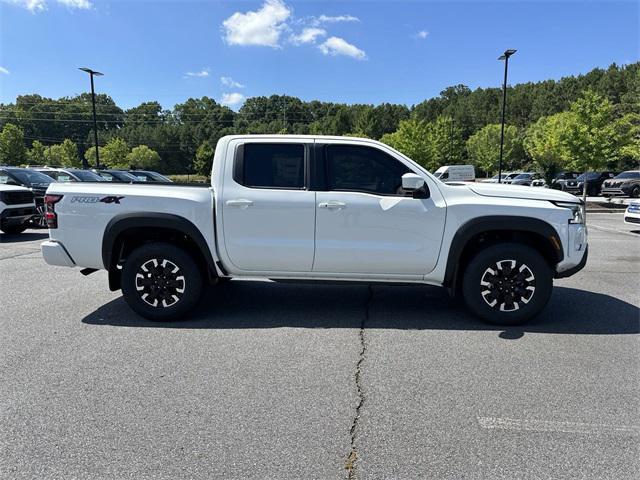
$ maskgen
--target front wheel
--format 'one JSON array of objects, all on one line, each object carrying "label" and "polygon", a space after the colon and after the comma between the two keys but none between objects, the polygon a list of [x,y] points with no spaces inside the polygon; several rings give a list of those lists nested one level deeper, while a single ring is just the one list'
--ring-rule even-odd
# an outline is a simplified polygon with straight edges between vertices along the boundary
[{"label": "front wheel", "polygon": [[146,244],[134,250],[127,258],[122,271],[122,290],[125,300],[134,311],[147,319],[159,321],[179,320],[197,304],[201,296],[203,284],[202,276],[194,259],[186,252],[177,246],[167,243],[158,242]]},{"label": "front wheel", "polygon": [[636,198],[640,197],[640,186],[637,185],[631,190],[630,197],[635,198]]},{"label": "front wheel", "polygon": [[465,303],[474,313],[487,322],[502,325],[515,325],[523,323],[537,315],[547,304],[551,294],[553,281],[551,269],[540,253],[526,245],[515,243],[500,243],[484,249],[473,257],[464,272],[462,287]]}]

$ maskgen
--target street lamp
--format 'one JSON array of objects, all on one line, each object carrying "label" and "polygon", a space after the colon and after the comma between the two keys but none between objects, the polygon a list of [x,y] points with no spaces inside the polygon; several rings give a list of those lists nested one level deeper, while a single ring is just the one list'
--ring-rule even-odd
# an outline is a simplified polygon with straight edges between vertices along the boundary
[{"label": "street lamp", "polygon": [[[86,67],[81,67],[79,69],[89,74],[91,83],[92,105],[93,112],[94,134],[95,153],[96,159],[96,168],[99,169],[100,168],[99,157],[98,140],[97,125],[96,110],[95,99],[94,80],[94,76],[103,76],[103,73],[96,71]],[[88,164],[86,159],[83,155],[83,168],[86,169],[88,168]]]},{"label": "street lamp", "polygon": [[516,49],[507,49],[504,54],[499,57],[498,60],[504,60],[505,62],[504,72],[503,93],[501,128],[500,150],[499,167],[498,183],[502,183],[502,170],[503,158],[504,136],[505,121],[506,101],[507,75],[508,69],[508,65],[509,57],[516,53]]}]

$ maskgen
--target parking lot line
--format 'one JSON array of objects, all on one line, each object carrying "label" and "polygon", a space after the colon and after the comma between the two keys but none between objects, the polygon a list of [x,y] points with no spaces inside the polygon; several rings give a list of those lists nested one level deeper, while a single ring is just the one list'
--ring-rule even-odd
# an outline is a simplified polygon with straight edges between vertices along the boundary
[{"label": "parking lot line", "polygon": [[577,422],[524,419],[501,418],[495,417],[478,417],[478,421],[480,426],[485,429],[511,430],[518,431],[553,432],[586,434],[589,435],[611,435],[634,436],[640,435],[640,426],[616,425],[601,424]]}]

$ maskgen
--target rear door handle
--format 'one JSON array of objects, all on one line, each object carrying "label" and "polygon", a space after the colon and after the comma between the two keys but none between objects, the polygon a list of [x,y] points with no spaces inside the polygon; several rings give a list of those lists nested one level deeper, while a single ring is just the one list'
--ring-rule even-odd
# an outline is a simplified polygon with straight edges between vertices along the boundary
[{"label": "rear door handle", "polygon": [[334,201],[330,201],[326,202],[322,202],[318,204],[319,209],[320,208],[333,209],[342,209],[346,207],[346,205],[344,202]]},{"label": "rear door handle", "polygon": [[230,200],[226,201],[226,205],[229,206],[242,208],[246,208],[252,205],[253,201],[246,199],[232,199],[234,200]]}]

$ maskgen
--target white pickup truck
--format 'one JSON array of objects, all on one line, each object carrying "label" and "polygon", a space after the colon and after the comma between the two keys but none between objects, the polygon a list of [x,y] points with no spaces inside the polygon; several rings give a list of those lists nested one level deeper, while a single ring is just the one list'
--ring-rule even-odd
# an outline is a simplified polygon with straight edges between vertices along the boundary
[{"label": "white pickup truck", "polygon": [[446,287],[451,295],[461,294],[469,308],[482,319],[501,324],[519,324],[538,314],[548,302],[554,278],[570,276],[584,267],[587,257],[587,233],[581,200],[565,192],[495,184],[442,183],[419,165],[392,148],[374,140],[340,137],[273,135],[226,136],[217,143],[210,184],[202,187],[165,184],[52,183],[47,192],[46,201],[50,238],[41,245],[45,261],[50,264],[70,267],[83,266],[85,275],[97,269],[107,269],[110,290],[121,289],[128,304],[139,314],[153,320],[180,319],[198,303],[205,285],[229,278],[262,277],[274,280],[381,282],[426,284]]}]

